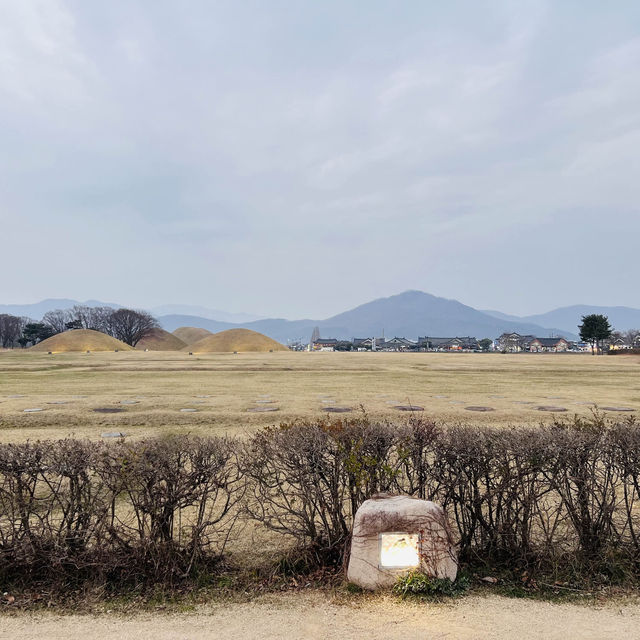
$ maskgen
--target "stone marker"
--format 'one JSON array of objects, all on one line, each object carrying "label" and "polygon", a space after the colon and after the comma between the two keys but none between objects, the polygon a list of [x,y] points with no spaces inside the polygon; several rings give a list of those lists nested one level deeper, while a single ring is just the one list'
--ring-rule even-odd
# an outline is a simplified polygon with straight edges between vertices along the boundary
[{"label": "stone marker", "polygon": [[247,409],[247,412],[253,412],[257,413],[262,412],[274,412],[279,410],[279,408],[278,407],[268,406],[259,406],[255,407],[251,407]]},{"label": "stone marker", "polygon": [[456,550],[444,510],[438,505],[432,502],[407,496],[394,496],[387,494],[378,494],[362,504],[355,514],[347,579],[363,588],[372,590],[393,586],[398,577],[412,571],[418,571],[430,576],[455,580],[458,566]]},{"label": "stone marker", "polygon": [[44,410],[43,408],[26,408],[28,409],[24,409],[23,412],[27,413],[40,412]]},{"label": "stone marker", "polygon": [[181,407],[180,412],[197,412],[197,409],[193,408],[182,408]]},{"label": "stone marker", "polygon": [[352,408],[346,407],[327,406],[322,408],[323,411],[333,413],[342,413],[351,412]]},{"label": "stone marker", "polygon": [[568,410],[564,407],[554,406],[538,406],[537,409],[538,411],[551,412],[565,412]]},{"label": "stone marker", "polygon": [[96,408],[92,409],[93,412],[100,413],[108,414],[113,413],[117,413],[124,412],[124,409],[116,407],[103,407],[101,408]]},{"label": "stone marker", "polygon": [[126,437],[127,434],[122,432],[105,432],[101,434],[101,437],[106,438],[122,438]]},{"label": "stone marker", "polygon": [[481,412],[490,412],[496,410],[492,407],[484,406],[468,406],[463,408],[468,411]]},{"label": "stone marker", "polygon": [[120,403],[120,404],[125,405],[134,405],[140,403],[136,400],[122,400]]},{"label": "stone marker", "polygon": [[414,405],[396,405],[394,408],[397,410],[401,411],[416,412],[420,412],[424,411],[424,408],[420,406]]},{"label": "stone marker", "polygon": [[603,407],[601,408],[603,411],[616,412],[634,412],[635,410],[636,409],[625,407]]}]

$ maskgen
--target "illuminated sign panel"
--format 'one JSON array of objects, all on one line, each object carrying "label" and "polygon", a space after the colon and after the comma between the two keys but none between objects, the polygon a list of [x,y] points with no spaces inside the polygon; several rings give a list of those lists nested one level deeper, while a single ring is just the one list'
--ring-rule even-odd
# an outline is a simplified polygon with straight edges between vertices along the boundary
[{"label": "illuminated sign panel", "polygon": [[418,548],[419,540],[419,534],[395,533],[379,533],[380,565],[381,568],[406,568],[417,567],[420,561]]}]

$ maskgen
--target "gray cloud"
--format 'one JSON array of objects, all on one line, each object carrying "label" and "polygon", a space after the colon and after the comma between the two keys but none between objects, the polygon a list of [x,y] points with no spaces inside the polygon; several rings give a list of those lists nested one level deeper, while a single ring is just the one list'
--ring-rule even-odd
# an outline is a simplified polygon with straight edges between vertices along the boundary
[{"label": "gray cloud", "polygon": [[0,0],[0,259],[13,276],[2,287],[6,303],[55,296],[110,299],[140,305],[181,302],[288,317],[325,316],[371,298],[415,287],[482,307],[527,313],[575,302],[640,305],[633,276],[640,266],[634,239],[640,233],[640,75],[640,7],[628,1],[612,9],[596,2],[364,3],[157,1],[88,3],[77,0]]}]

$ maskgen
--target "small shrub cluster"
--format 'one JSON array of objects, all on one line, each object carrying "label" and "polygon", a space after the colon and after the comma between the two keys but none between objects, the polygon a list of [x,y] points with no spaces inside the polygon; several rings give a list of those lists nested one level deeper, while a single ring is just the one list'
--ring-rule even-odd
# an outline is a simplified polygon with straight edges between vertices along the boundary
[{"label": "small shrub cluster", "polygon": [[433,599],[439,599],[445,597],[453,597],[461,595],[468,589],[470,584],[467,575],[460,575],[454,582],[446,578],[435,578],[419,572],[411,572],[407,574],[399,577],[393,588],[393,593],[402,597],[407,597],[414,596]]},{"label": "small shrub cluster", "polygon": [[[366,416],[340,421],[288,424],[263,430],[245,440],[188,437],[111,443],[72,440],[0,445],[0,583],[65,580],[68,585],[98,580],[111,585],[135,585],[150,582],[172,585],[218,569],[235,522],[248,519],[282,537],[284,549],[291,549],[282,566],[291,571],[343,566],[347,559],[353,514],[366,498],[381,492],[405,494],[432,500],[446,508],[463,563],[564,580],[596,576],[604,582],[628,582],[640,575],[640,431],[633,419],[615,424],[596,414],[591,418],[557,422],[545,426],[510,428],[455,425],[446,427],[427,420],[412,419],[402,425],[370,421]],[[419,589],[416,576],[402,588]]]}]

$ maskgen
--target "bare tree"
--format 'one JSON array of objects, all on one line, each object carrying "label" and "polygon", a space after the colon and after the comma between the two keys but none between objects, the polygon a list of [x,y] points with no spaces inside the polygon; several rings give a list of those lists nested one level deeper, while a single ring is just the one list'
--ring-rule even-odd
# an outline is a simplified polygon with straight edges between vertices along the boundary
[{"label": "bare tree", "polygon": [[50,327],[56,334],[64,332],[68,329],[67,325],[70,319],[71,315],[69,310],[55,309],[57,310],[47,311],[42,318],[42,322]]},{"label": "bare tree", "polygon": [[7,314],[0,314],[0,346],[7,348],[15,346],[21,336],[24,327],[28,320],[28,319]]},{"label": "bare tree", "polygon": [[636,329],[630,329],[623,333],[627,345],[632,348],[635,347],[640,346],[640,330]]},{"label": "bare tree", "polygon": [[109,334],[131,346],[135,347],[137,343],[154,329],[159,327],[157,320],[147,312],[122,308],[111,313],[109,320]]},{"label": "bare tree", "polygon": [[69,318],[66,325],[67,329],[89,329],[109,334],[110,318],[114,311],[109,307],[89,307],[81,305],[76,305],[69,312]]}]

